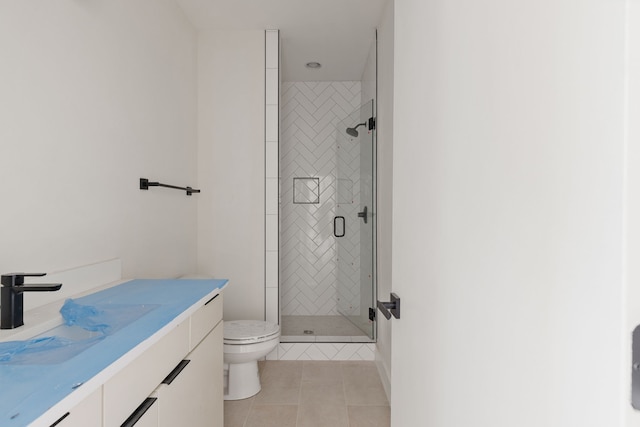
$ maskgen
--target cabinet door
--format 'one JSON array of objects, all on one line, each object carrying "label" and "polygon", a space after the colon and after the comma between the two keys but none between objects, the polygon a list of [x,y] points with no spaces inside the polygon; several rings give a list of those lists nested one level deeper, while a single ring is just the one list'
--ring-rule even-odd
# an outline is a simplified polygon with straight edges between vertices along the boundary
[{"label": "cabinet door", "polygon": [[77,427],[98,426],[102,426],[102,388],[99,388],[88,396],[81,402],[69,411],[69,415],[64,416],[57,424],[53,424],[59,427]]},{"label": "cabinet door", "polygon": [[159,427],[187,426],[194,427],[223,427],[223,394],[222,385],[223,372],[222,321],[211,333],[186,357],[190,361],[171,383],[158,389],[159,409]]}]

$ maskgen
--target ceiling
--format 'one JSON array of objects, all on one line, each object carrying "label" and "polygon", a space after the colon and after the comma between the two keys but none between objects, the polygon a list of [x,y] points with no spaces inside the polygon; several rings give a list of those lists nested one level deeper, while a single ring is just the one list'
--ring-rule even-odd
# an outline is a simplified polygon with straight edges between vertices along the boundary
[{"label": "ceiling", "polygon": [[[375,29],[381,18],[383,7],[387,0],[175,0],[198,30],[217,29],[279,29],[281,38],[282,77],[284,81],[333,81],[360,80],[370,48],[375,36]],[[317,70],[306,69],[305,64],[312,61],[320,62],[323,67]]]}]

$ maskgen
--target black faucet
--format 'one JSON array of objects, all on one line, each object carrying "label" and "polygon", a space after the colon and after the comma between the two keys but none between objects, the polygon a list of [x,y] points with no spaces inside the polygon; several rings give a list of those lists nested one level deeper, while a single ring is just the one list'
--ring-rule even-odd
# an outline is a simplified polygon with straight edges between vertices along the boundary
[{"label": "black faucet", "polygon": [[24,277],[37,277],[46,275],[46,273],[10,273],[1,275],[0,300],[0,329],[13,329],[23,325],[23,292],[32,292],[55,291],[59,290],[63,284],[24,284]]}]

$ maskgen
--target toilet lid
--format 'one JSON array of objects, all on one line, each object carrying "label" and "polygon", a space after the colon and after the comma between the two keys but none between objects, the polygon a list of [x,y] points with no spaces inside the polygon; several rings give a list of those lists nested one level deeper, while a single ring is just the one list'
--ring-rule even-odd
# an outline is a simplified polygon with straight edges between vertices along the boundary
[{"label": "toilet lid", "polygon": [[278,334],[280,329],[278,325],[270,322],[250,320],[240,320],[236,321],[224,321],[224,341],[235,343],[262,341],[270,338]]}]

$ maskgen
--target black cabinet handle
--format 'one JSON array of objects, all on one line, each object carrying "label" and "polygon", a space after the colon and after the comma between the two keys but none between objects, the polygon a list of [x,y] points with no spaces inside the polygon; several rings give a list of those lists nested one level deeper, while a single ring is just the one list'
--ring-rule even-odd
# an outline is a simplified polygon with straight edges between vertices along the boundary
[{"label": "black cabinet handle", "polygon": [[[335,216],[333,222],[333,232],[335,237],[344,237],[346,229],[345,224],[345,220],[344,216]],[[341,234],[337,234],[337,223],[340,219],[342,223],[342,232]]]},{"label": "black cabinet handle", "polygon": [[180,362],[174,369],[162,382],[162,384],[165,384],[170,385],[186,367],[190,362],[191,361],[185,359]]},{"label": "black cabinet handle", "polygon": [[147,398],[131,415],[120,427],[131,427],[135,425],[142,417],[155,402],[156,402],[157,398]]},{"label": "black cabinet handle", "polygon": [[212,302],[213,300],[217,298],[220,294],[217,294],[210,299],[204,304],[205,306]]},{"label": "black cabinet handle", "polygon": [[54,427],[56,426],[71,414],[68,412],[67,412],[56,421],[52,424],[51,423],[50,427]]}]

